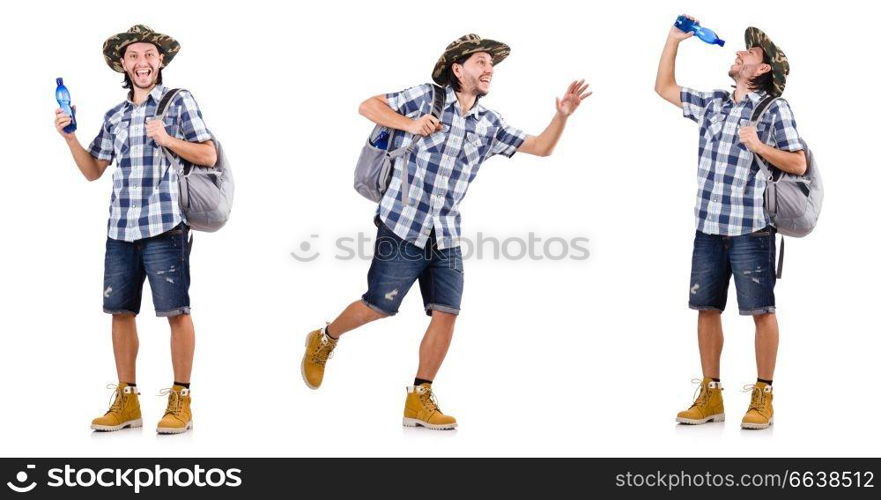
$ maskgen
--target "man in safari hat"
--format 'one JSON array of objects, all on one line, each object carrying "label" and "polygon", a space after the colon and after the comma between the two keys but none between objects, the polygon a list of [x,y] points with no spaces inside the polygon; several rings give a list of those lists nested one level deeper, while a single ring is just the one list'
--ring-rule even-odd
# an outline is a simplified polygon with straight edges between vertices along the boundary
[{"label": "man in safari hat", "polygon": [[124,75],[124,88],[129,90],[126,100],[106,113],[99,133],[86,150],[74,134],[62,131],[72,118],[56,109],[55,127],[65,140],[80,171],[90,181],[100,178],[111,162],[115,162],[106,247],[103,292],[103,310],[112,316],[112,339],[118,379],[112,404],[106,413],[92,421],[92,430],[113,431],[142,425],[135,370],[138,345],[135,317],[139,313],[144,280],[149,279],[156,316],[167,317],[171,331],[171,348],[174,382],[171,388],[161,391],[168,396],[167,409],[156,427],[159,433],[183,433],[192,427],[191,399],[189,386],[195,339],[188,292],[190,281],[189,258],[190,250],[189,227],[178,203],[178,180],[176,170],[168,165],[160,148],[166,148],[186,163],[211,166],[216,162],[216,151],[198,105],[189,92],[181,91],[169,105],[163,121],[153,120],[159,103],[168,89],[162,86],[162,72],[180,51],[180,44],[170,36],[158,33],[141,24],[106,39],[103,48],[104,59],[110,68]]},{"label": "man in safari hat", "polygon": [[672,27],[659,63],[655,90],[661,97],[683,109],[684,116],[700,124],[699,160],[697,173],[698,189],[695,210],[696,224],[689,289],[689,307],[698,311],[698,339],[703,375],[697,397],[691,407],[677,415],[677,421],[684,424],[699,424],[725,419],[719,368],[723,341],[721,314],[725,307],[730,277],[734,277],[740,314],[752,316],[756,325],[755,342],[758,379],[746,388],[752,392],[750,404],[740,426],[747,429],[765,429],[773,423],[772,386],[779,338],[774,292],[775,282],[775,230],[764,208],[765,179],[760,174],[755,154],[781,171],[799,175],[806,171],[806,159],[793,114],[787,102],[781,99],[774,101],[754,127],[750,125],[753,110],[765,99],[782,95],[790,69],[785,53],[759,29],[750,26],[745,33],[745,48],[737,53],[728,75],[734,82],[734,93],[723,90],[703,92],[679,86],[675,80],[674,66],[679,43],[693,35]]},{"label": "man in safari hat", "polygon": [[[447,353],[460,305],[463,286],[463,266],[460,248],[459,205],[483,162],[494,155],[513,156],[517,151],[540,156],[551,155],[569,117],[590,94],[584,81],[573,81],[562,98],[557,99],[555,116],[541,135],[531,136],[507,124],[499,114],[482,106],[478,100],[489,92],[494,70],[510,53],[508,45],[471,34],[462,37],[449,44],[434,66],[432,77],[436,86],[424,84],[398,92],[371,97],[361,104],[359,113],[380,126],[403,132],[393,134],[388,151],[416,141],[415,151],[399,162],[387,191],[378,206],[375,220],[378,230],[373,260],[368,273],[368,290],[360,299],[352,303],[329,325],[308,334],[301,369],[306,386],[316,389],[321,385],[327,360],[341,335],[372,321],[394,315],[411,286],[418,280],[425,311],[431,319],[419,349],[419,365],[413,385],[407,388],[403,424],[434,429],[456,428],[456,419],[441,412],[433,395],[432,383]],[[431,115],[435,87],[445,97],[439,120]],[[409,199],[404,199],[401,178],[402,168],[410,169]]]}]

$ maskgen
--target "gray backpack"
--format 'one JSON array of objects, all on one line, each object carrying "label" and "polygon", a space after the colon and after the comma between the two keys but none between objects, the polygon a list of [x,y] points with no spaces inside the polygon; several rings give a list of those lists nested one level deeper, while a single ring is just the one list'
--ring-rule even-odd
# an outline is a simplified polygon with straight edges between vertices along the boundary
[{"label": "gray backpack", "polygon": [[[393,145],[396,134],[404,132],[376,125],[367,142],[363,147],[356,165],[354,176],[354,187],[356,191],[369,200],[379,202],[389,187],[392,177],[395,160],[404,157],[402,164],[401,187],[402,199],[404,203],[409,205],[409,179],[406,158],[415,151],[419,136],[414,136],[409,144],[394,150],[387,150]],[[444,88],[432,84],[432,104],[431,115],[440,119],[446,95]],[[387,136],[387,142],[385,146],[375,145],[383,135]]]},{"label": "gray backpack", "polygon": [[[223,227],[229,218],[234,194],[234,183],[229,163],[218,140],[212,134],[212,140],[216,149],[217,159],[214,165],[209,167],[194,165],[185,167],[175,155],[166,148],[162,148],[171,168],[176,168],[179,182],[180,206],[189,226],[193,229],[206,232],[214,232]],[[158,106],[155,119],[163,119],[169,104],[182,89],[170,89],[162,98]]]},{"label": "gray backpack", "polygon": [[[821,176],[813,154],[805,142],[801,140],[806,156],[807,168],[804,175],[794,175],[769,166],[757,154],[755,157],[761,174],[766,180],[766,188],[764,193],[765,209],[777,231],[782,235],[796,237],[803,237],[809,234],[816,226],[822,206],[824,192]],[[755,126],[769,106],[779,98],[769,95],[758,104],[751,118],[751,125]],[[784,245],[782,237],[777,275],[782,278],[782,268]]]}]

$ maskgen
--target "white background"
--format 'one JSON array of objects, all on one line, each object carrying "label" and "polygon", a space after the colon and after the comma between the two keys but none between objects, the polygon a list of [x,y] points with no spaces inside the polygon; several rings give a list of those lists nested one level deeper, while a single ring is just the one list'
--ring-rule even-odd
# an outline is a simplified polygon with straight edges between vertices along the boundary
[{"label": "white background", "polygon": [[[79,4],[34,2],[6,7],[2,37],[3,154],[0,325],[0,455],[11,456],[818,456],[878,456],[879,448],[877,285],[877,82],[874,29],[862,3],[763,2],[761,8],[724,2],[442,2],[318,3],[305,7],[251,1],[232,4],[173,2]],[[554,156],[488,160],[462,207],[465,236],[526,237],[589,237],[588,261],[467,260],[463,310],[449,356],[434,385],[443,410],[459,418],[460,430],[446,433],[400,428],[405,387],[415,374],[417,348],[427,322],[417,288],[411,291],[398,316],[368,326],[342,339],[320,391],[307,390],[298,374],[303,338],[365,292],[368,260],[334,260],[334,238],[373,233],[373,206],[351,190],[353,163],[372,125],[357,114],[357,105],[369,96],[429,81],[432,65],[447,43],[468,31],[507,42],[513,54],[498,67],[485,105],[532,134],[540,133],[554,113],[554,100],[574,78],[587,78],[595,93],[571,119]],[[111,172],[93,184],[83,180],[53,125],[55,76],[63,76],[78,108],[79,140],[87,146],[100,126],[102,114],[124,98],[120,77],[105,65],[100,50],[105,38],[140,22],[178,38],[183,49],[164,74],[166,85],[191,89],[236,168],[237,196],[231,223],[218,234],[196,234],[192,260],[192,303],[198,339],[193,383],[195,431],[178,437],[157,437],[153,431],[166,402],[155,393],[171,384],[167,322],[154,316],[147,290],[139,319],[141,346],[138,375],[145,429],[93,435],[88,422],[107,408],[106,383],[115,382],[108,316],[101,312],[103,254]],[[686,307],[693,228],[697,126],[652,92],[658,60],[669,26],[680,12],[692,13],[729,42],[723,49],[692,39],[681,44],[678,82],[701,89],[728,88],[727,70],[749,24],[762,28],[786,51],[793,66],[785,94],[823,169],[827,192],[819,228],[805,240],[788,240],[784,278],[777,287],[781,343],[775,386],[776,426],[765,432],[741,432],[738,423],[750,399],[739,387],[755,380],[752,320],[737,315],[733,284],[724,323],[726,335],[723,369],[728,423],[679,428],[673,418],[692,401],[691,378],[699,375],[694,312]],[[323,253],[311,264],[298,263],[290,255],[304,240]]]}]

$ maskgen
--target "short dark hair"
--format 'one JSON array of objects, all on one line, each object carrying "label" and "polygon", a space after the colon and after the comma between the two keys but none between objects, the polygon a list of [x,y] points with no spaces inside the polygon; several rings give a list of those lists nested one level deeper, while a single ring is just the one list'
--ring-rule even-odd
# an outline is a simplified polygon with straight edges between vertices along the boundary
[{"label": "short dark hair", "polygon": [[447,79],[449,83],[457,93],[462,90],[462,86],[461,82],[455,74],[453,70],[453,65],[458,64],[462,65],[474,54],[471,54],[460,57],[459,59],[455,60],[447,66]]},{"label": "short dark hair", "polygon": [[[765,73],[755,77],[749,80],[748,85],[751,90],[758,91],[764,91],[770,94],[774,92],[773,68]],[[763,64],[771,65],[771,60],[767,52],[763,50]]]}]

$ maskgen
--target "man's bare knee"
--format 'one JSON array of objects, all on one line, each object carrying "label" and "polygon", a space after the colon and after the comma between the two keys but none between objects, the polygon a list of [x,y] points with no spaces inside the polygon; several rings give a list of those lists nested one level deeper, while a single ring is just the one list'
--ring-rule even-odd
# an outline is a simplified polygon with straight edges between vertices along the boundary
[{"label": "man's bare knee", "polygon": [[768,331],[772,331],[776,330],[777,324],[776,317],[776,313],[765,313],[763,314],[758,314],[753,316],[757,334],[759,334]]},{"label": "man's bare knee", "polygon": [[455,322],[458,316],[457,314],[434,310],[432,310],[431,321],[433,323],[452,326]]},{"label": "man's bare knee", "polygon": [[358,304],[362,305],[357,312],[357,316],[360,323],[368,323],[380,319],[386,318],[390,316],[390,315],[379,311],[367,305],[363,301],[358,303]]},{"label": "man's bare knee", "polygon": [[185,325],[191,321],[191,316],[188,314],[179,314],[167,317],[168,322],[171,327],[176,327],[180,326]]},{"label": "man's bare knee", "polygon": [[[359,300],[350,304],[331,325],[335,328],[334,333],[341,334],[364,325],[373,321],[384,318],[390,315],[385,313],[370,305],[363,300]],[[342,332],[337,333],[340,328]]]},{"label": "man's bare knee", "polygon": [[763,313],[761,314],[757,314],[753,315],[754,322],[758,325],[771,323],[776,321],[776,313]]}]

